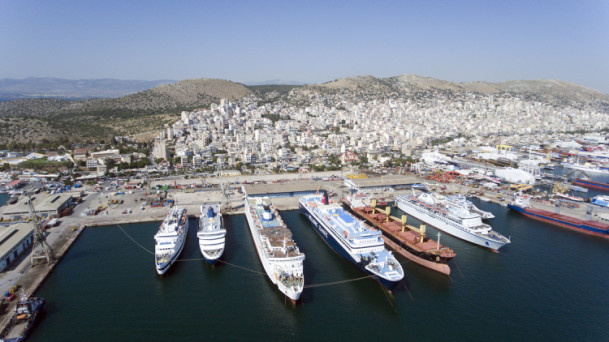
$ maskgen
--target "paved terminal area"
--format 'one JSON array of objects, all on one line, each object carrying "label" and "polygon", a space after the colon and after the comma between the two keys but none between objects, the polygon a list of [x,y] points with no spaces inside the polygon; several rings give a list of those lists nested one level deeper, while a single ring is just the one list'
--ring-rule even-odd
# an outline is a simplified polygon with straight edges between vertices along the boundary
[{"label": "paved terminal area", "polygon": [[[43,263],[34,266],[30,265],[30,255],[23,255],[6,270],[0,274],[0,295],[15,285],[20,285],[28,295],[34,293],[61,258],[86,227],[156,221],[161,221],[168,212],[169,205],[158,206],[160,194],[153,190],[147,194],[145,189],[131,190],[119,195],[116,191],[110,192],[96,192],[91,189],[85,189],[86,193],[82,203],[78,204],[71,215],[59,219],[59,225],[47,230],[47,240],[56,255],[55,261],[49,264]],[[333,176],[341,177],[340,172],[315,174],[317,180],[313,180],[310,174],[304,179],[303,174],[292,174],[228,177],[223,178],[223,183],[230,185],[225,187],[225,196],[218,186],[192,189],[189,185],[218,183],[219,179],[201,179],[155,180],[152,190],[156,184],[183,185],[183,189],[170,189],[165,198],[187,208],[190,215],[196,217],[200,215],[200,203],[208,201],[222,201],[224,214],[243,214],[243,194],[238,191],[244,182],[266,181],[269,189],[280,189],[284,192],[321,188],[332,193],[330,198],[336,201],[349,192],[341,180],[328,181],[320,179]],[[456,184],[438,184],[430,187],[438,192],[475,194],[483,200],[507,205],[512,198],[510,194],[478,189]],[[275,197],[271,199],[279,210],[292,210],[298,208],[298,197]],[[379,177],[379,187],[372,191],[375,197],[390,200],[397,194],[410,193],[410,190],[384,189]],[[576,208],[561,207],[560,213],[580,218],[586,218],[586,203]],[[1,329],[11,318],[15,300],[5,309],[0,318]],[[595,206],[592,219],[609,218],[609,211]],[[539,202],[531,202],[534,206],[554,212],[554,204]],[[97,215],[86,216],[84,212],[100,211]],[[280,184],[271,182],[279,180],[283,180]],[[420,183],[425,183],[425,179],[419,178]],[[372,177],[368,182],[374,182]]]}]

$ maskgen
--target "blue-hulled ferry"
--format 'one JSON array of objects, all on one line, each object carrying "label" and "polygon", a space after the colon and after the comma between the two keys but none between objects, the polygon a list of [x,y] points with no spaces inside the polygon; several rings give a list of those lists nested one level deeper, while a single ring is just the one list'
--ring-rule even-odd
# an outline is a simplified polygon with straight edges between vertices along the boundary
[{"label": "blue-hulled ferry", "polygon": [[363,222],[355,218],[338,204],[330,204],[326,193],[319,195],[302,196],[299,201],[299,207],[311,222],[316,231],[333,250],[351,262],[361,270],[379,282],[390,291],[404,276],[403,269],[392,253],[385,248],[382,238],[382,232],[368,226]]}]

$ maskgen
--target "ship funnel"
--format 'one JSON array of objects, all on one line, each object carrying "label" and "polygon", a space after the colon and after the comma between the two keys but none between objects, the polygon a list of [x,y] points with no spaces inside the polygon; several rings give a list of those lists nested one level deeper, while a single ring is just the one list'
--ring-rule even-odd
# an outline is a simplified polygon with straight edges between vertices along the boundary
[{"label": "ship funnel", "polygon": [[329,204],[328,197],[326,192],[324,192],[322,196],[322,202],[324,205],[328,205]]},{"label": "ship funnel", "polygon": [[209,207],[208,210],[207,215],[209,218],[213,218],[215,215],[212,207]]}]

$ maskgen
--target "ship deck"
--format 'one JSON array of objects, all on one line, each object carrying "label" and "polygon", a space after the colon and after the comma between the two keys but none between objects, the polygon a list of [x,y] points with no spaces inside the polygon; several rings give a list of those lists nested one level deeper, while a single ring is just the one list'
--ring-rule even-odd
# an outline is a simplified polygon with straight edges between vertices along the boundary
[{"label": "ship deck", "polygon": [[322,215],[324,219],[328,220],[331,227],[332,227],[338,232],[347,236],[351,239],[368,238],[373,235],[381,235],[377,231],[370,228],[363,222],[354,218],[352,215],[347,212],[339,205],[323,205],[321,202],[320,197],[314,197],[307,200],[310,207],[317,207],[318,212]]},{"label": "ship deck", "polygon": [[[277,258],[281,258],[294,257],[301,254],[295,249],[295,245],[293,240],[291,231],[287,228],[282,226],[277,226],[273,227],[263,228],[260,232],[261,236],[268,238],[269,243],[272,248],[273,257]],[[284,251],[284,241],[286,247]]]},{"label": "ship deck", "polygon": [[254,209],[257,216],[259,220],[263,227],[264,228],[279,227],[283,224],[282,223],[279,218],[279,217],[275,211],[273,213],[272,219],[267,221],[262,219],[264,209],[259,206],[255,206]]},{"label": "ship deck", "polygon": [[[414,230],[407,228],[402,231],[401,223],[399,223],[392,219],[387,222],[387,215],[384,213],[378,213],[372,214],[373,210],[372,207],[366,207],[362,208],[354,208],[355,211],[373,225],[388,234],[394,237],[416,250],[423,252],[434,252],[438,250],[438,243],[434,240],[428,237],[424,237],[423,241],[421,241],[421,234]],[[446,258],[451,258],[455,256],[454,250],[441,245],[439,247],[440,256]]]}]

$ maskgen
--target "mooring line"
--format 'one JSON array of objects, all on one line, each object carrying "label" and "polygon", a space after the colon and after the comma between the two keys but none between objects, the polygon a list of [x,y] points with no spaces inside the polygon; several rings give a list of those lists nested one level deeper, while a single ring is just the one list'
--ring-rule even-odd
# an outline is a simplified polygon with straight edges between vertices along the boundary
[{"label": "mooring line", "polygon": [[117,225],[122,232],[133,242],[145,251],[153,255],[155,254],[155,253],[147,249],[142,245],[132,238],[121,226],[117,224]]},{"label": "mooring line", "polygon": [[303,288],[310,288],[321,287],[326,286],[337,285],[349,282],[357,281],[373,277],[374,276],[368,275],[370,276],[366,276],[357,278],[343,280],[331,282],[316,284],[312,284],[304,285]]},{"label": "mooring line", "polygon": [[[344,284],[345,283],[357,281],[374,277],[370,275],[367,276],[356,278],[337,281],[325,283],[304,285],[303,288],[311,288],[328,286]],[[227,265],[250,272],[266,276],[268,276],[266,273],[231,263],[220,259],[218,261]],[[150,254],[154,255],[155,253],[149,250],[142,245],[133,238],[118,224],[117,225],[120,230],[134,243],[142,249]],[[205,260],[202,258],[194,258],[190,259],[176,259],[176,261],[196,261]]]}]

